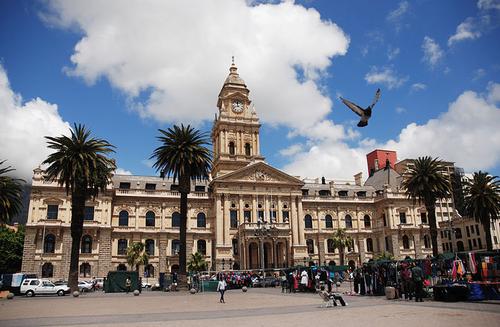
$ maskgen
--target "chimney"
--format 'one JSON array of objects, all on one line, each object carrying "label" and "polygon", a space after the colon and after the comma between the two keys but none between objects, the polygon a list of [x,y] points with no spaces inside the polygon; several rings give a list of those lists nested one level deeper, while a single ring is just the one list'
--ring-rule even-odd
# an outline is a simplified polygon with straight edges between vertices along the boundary
[{"label": "chimney", "polygon": [[362,172],[357,173],[359,174],[354,175],[355,185],[360,186],[362,185]]}]

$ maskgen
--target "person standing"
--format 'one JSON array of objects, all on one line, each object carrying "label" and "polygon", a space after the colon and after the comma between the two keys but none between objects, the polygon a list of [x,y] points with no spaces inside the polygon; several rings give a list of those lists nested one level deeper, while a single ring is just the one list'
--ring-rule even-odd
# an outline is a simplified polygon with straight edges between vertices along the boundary
[{"label": "person standing", "polygon": [[126,293],[128,294],[131,290],[131,280],[129,276],[127,276],[125,283]]},{"label": "person standing", "polygon": [[307,270],[303,270],[301,274],[301,283],[302,291],[306,291],[308,284],[308,275],[306,271]]},{"label": "person standing", "polygon": [[423,302],[423,297],[422,299],[423,293],[423,272],[421,268],[413,262],[413,268],[411,269],[412,277],[415,287],[415,302]]},{"label": "person standing", "polygon": [[225,303],[224,295],[226,288],[227,285],[225,279],[221,276],[219,279],[218,285],[217,287],[217,291],[220,292],[220,303]]}]

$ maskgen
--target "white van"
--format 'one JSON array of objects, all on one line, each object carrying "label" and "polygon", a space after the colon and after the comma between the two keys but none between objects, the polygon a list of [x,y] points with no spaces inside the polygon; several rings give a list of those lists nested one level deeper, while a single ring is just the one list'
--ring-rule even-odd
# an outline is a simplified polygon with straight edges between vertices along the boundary
[{"label": "white van", "polygon": [[36,279],[25,279],[22,284],[20,288],[20,293],[30,297],[37,295],[54,295],[63,296],[70,292],[70,288],[66,285],[54,285],[50,280]]}]

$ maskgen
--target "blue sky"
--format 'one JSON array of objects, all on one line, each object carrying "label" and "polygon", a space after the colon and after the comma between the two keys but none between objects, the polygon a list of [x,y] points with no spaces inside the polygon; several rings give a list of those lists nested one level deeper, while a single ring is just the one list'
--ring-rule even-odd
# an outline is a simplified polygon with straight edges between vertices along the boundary
[{"label": "blue sky", "polygon": [[[217,95],[227,74],[233,54],[241,77],[246,81],[261,122],[261,150],[267,162],[294,175],[350,180],[357,171],[366,172],[365,154],[377,147],[397,150],[399,159],[429,154],[454,162],[468,171],[484,170],[500,175],[500,135],[498,130],[500,90],[500,2],[492,0],[466,1],[298,1],[292,3],[229,1],[200,1],[159,2],[149,5],[125,1],[0,1],[0,115],[0,157],[16,168],[21,176],[28,178],[31,169],[47,156],[43,135],[60,135],[74,122],[87,124],[96,136],[106,139],[117,147],[116,158],[120,169],[137,174],[154,175],[147,161],[157,143],[158,128],[167,128],[176,122],[191,123],[208,132],[216,109]],[[382,96],[367,127],[356,128],[357,117],[338,100],[339,95],[362,105],[369,105],[378,86],[382,89]]]}]

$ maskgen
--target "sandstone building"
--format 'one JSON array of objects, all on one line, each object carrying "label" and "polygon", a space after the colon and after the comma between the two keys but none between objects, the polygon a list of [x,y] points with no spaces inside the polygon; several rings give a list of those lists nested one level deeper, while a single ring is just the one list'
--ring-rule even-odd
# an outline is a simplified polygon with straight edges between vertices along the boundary
[{"label": "sandstone building", "polygon": [[[310,263],[321,264],[339,263],[339,251],[333,247],[331,236],[336,229],[345,227],[354,240],[354,248],[346,250],[346,263],[362,263],[383,252],[389,252],[397,258],[425,256],[432,253],[426,209],[408,200],[400,188],[401,174],[407,165],[407,161],[396,163],[396,153],[378,149],[368,156],[369,178],[363,183],[362,174],[357,174],[352,182],[343,182],[321,178],[310,180],[289,175],[267,164],[260,152],[259,132],[260,124],[257,112],[253,108],[249,95],[249,90],[233,64],[217,99],[218,112],[211,133],[213,148],[213,168],[210,180],[193,183],[188,199],[187,254],[199,252],[205,256],[211,270],[232,269],[259,269],[263,263],[265,268],[278,268]],[[144,242],[150,257],[150,265],[140,268],[145,276],[158,277],[159,272],[170,272],[178,268],[179,232],[180,215],[178,185],[168,178],[145,176],[115,175],[106,191],[93,201],[88,202],[85,212],[84,233],[81,241],[80,278],[106,275],[108,271],[130,269],[126,264],[126,248],[133,242]],[[66,278],[69,270],[71,239],[70,232],[71,202],[64,189],[54,183],[45,181],[42,169],[34,169],[22,271],[56,279]],[[450,230],[445,223],[454,218],[454,202],[449,199],[438,203],[437,218],[442,224],[443,233]],[[448,244],[447,233],[442,236]]]}]

